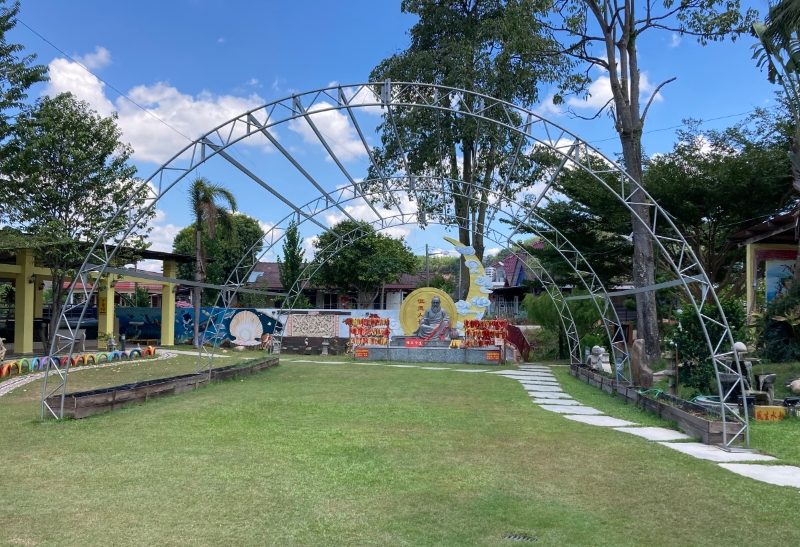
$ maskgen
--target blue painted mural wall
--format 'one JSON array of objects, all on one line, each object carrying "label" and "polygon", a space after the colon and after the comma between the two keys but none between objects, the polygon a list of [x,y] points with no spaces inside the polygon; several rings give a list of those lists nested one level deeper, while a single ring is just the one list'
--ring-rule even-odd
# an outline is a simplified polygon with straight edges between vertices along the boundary
[{"label": "blue painted mural wall", "polygon": [[[262,332],[272,334],[277,329],[279,332],[283,325],[273,316],[263,310],[243,308],[216,311],[212,308],[201,308],[200,329],[202,341],[217,345],[227,340],[236,339],[235,332],[258,332],[257,325],[251,324],[255,321],[260,322]],[[115,314],[119,321],[120,334],[124,333],[129,340],[152,338],[159,339],[161,335],[161,308],[128,308],[115,308]],[[189,343],[193,335],[194,323],[194,308],[176,308],[175,333],[175,344]],[[231,332],[231,324],[238,314],[240,318],[234,323],[234,333]],[[210,317],[212,322],[208,323]]]}]

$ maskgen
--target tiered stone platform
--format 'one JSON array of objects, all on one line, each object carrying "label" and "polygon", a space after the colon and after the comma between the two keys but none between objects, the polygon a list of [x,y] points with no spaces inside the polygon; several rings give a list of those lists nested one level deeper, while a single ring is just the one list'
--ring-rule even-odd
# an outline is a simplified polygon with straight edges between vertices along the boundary
[{"label": "tiered stone platform", "polygon": [[493,346],[482,348],[463,348],[453,349],[449,347],[451,341],[439,340],[432,340],[424,341],[418,338],[402,336],[392,337],[389,347],[383,346],[365,346],[357,348],[355,352],[355,360],[394,361],[398,361],[418,363],[438,363],[488,365],[501,365],[501,353],[500,348]]}]

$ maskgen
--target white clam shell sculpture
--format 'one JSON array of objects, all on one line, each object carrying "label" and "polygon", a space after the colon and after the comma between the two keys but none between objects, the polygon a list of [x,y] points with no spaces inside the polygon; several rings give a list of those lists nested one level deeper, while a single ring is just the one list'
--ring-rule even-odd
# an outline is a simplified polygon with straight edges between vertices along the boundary
[{"label": "white clam shell sculpture", "polygon": [[260,320],[257,315],[249,311],[241,311],[235,315],[230,322],[229,331],[235,338],[234,343],[243,343],[252,341],[260,338],[263,333],[263,328]]}]

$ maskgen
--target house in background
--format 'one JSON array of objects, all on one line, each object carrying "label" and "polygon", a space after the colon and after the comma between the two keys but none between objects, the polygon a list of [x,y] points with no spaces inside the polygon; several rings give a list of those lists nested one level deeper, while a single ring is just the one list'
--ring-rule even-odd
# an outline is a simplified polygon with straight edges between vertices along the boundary
[{"label": "house in background", "polygon": [[[376,309],[399,310],[403,299],[411,292],[424,283],[424,274],[414,275],[404,274],[396,283],[387,283],[375,298],[370,309]],[[310,303],[318,309],[353,309],[357,308],[358,294],[355,290],[343,294],[337,291],[329,291],[317,286],[313,285],[303,289],[302,293],[307,297]],[[247,284],[251,288],[282,292],[288,289],[283,287],[280,281],[280,275],[279,264],[275,262],[259,262],[252,271]],[[271,297],[267,303],[267,307],[275,307],[275,297]]]}]

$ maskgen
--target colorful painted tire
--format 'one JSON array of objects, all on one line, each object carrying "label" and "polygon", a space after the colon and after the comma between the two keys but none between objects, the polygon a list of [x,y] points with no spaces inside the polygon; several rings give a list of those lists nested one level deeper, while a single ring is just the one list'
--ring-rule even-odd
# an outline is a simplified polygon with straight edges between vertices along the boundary
[{"label": "colorful painted tire", "polygon": [[22,374],[22,367],[23,365],[27,366],[27,369],[29,373],[32,369],[31,368],[31,362],[28,358],[24,358],[19,361],[20,374],[21,372]]},{"label": "colorful painted tire", "polygon": [[142,356],[142,350],[138,349],[131,349],[129,353],[129,358],[131,359],[133,358],[135,353],[141,358]]},{"label": "colorful painted tire", "polygon": [[35,370],[40,367],[40,362],[41,358],[35,357],[30,362],[29,371],[31,372]]},{"label": "colorful painted tire", "polygon": [[87,365],[91,362],[92,364],[96,364],[97,360],[96,356],[93,354],[89,354],[85,356],[85,361]]},{"label": "colorful painted tire", "polygon": [[121,360],[120,355],[121,354],[117,351],[112,351],[109,355],[109,362],[113,362],[116,357],[117,360]]},{"label": "colorful painted tire", "polygon": [[78,355],[77,357],[73,359],[73,366],[77,366],[86,365],[86,359],[84,355]]},{"label": "colorful painted tire", "polygon": [[127,360],[129,359],[129,356],[127,352],[123,351],[119,351],[120,360],[124,359]]},{"label": "colorful painted tire", "polygon": [[75,366],[75,359],[68,356],[64,356],[61,360],[60,363],[62,367],[66,366],[67,362],[68,364],[69,362],[70,366]]},{"label": "colorful painted tire", "polygon": [[101,352],[97,354],[97,364],[100,364],[103,357],[105,357],[106,361],[108,362],[110,361],[109,356],[109,354],[105,352]]}]

